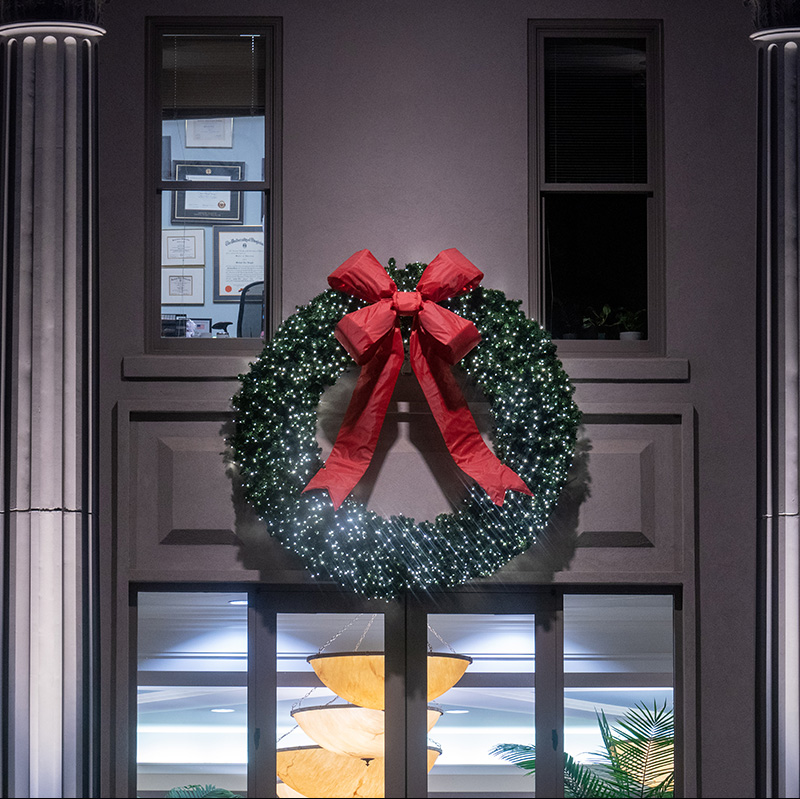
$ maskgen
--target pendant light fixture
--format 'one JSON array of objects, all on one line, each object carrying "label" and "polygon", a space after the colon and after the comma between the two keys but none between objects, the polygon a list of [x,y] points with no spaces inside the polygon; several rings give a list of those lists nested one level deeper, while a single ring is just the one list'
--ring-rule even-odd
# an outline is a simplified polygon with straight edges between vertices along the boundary
[{"label": "pendant light fixture", "polygon": [[[277,775],[283,783],[303,796],[318,799],[362,799],[383,797],[385,792],[384,758],[358,758],[337,754],[318,746],[300,746],[277,750]],[[442,750],[429,744],[427,748],[427,771],[432,768]]]},{"label": "pendant light fixture", "polygon": [[[352,704],[378,710],[385,710],[384,691],[384,653],[380,652],[356,652],[320,653],[306,658],[319,678],[331,691]],[[432,702],[451,688],[459,681],[472,661],[469,656],[447,653],[429,652],[427,668],[427,701]]]},{"label": "pendant light fixture", "polygon": [[[295,722],[315,743],[332,752],[358,758],[383,758],[385,753],[385,711],[362,707],[351,704],[312,706],[294,709],[291,714]],[[429,704],[427,711],[427,727],[428,733],[441,717],[443,712],[441,708]]]}]

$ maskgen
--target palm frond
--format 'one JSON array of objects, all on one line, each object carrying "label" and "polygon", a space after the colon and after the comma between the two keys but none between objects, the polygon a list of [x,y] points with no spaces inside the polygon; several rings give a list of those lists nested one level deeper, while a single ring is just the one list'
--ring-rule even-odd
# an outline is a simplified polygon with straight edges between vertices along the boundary
[{"label": "palm frond", "polygon": [[609,784],[604,774],[605,767],[588,766],[575,761],[570,755],[565,753],[564,758],[564,796],[570,799],[614,799],[619,796],[613,785]]},{"label": "palm frond", "polygon": [[[564,754],[564,795],[570,799],[611,799],[635,797],[639,799],[669,799],[674,793],[674,713],[665,703],[659,708],[654,701],[652,709],[640,703],[628,710],[612,728],[602,710],[596,712],[605,750],[595,753],[600,762],[589,765],[578,763],[568,754]],[[490,754],[500,757],[532,774],[535,774],[535,747],[530,745],[503,743],[491,748]]]},{"label": "palm frond", "polygon": [[217,787],[210,784],[204,786],[197,784],[192,784],[184,786],[172,788],[165,796],[171,799],[227,799],[238,798],[240,795],[233,793],[226,789]]},{"label": "palm frond", "polygon": [[503,759],[531,773],[535,773],[535,746],[522,744],[501,743],[493,747],[489,752],[490,755],[498,756]]},{"label": "palm frond", "polygon": [[638,797],[671,795],[674,770],[674,717],[672,709],[667,707],[666,702],[659,709],[654,701],[652,709],[639,704],[630,709],[612,731],[603,711],[598,711],[597,716],[606,751],[597,753],[608,765],[613,780],[624,795]]}]

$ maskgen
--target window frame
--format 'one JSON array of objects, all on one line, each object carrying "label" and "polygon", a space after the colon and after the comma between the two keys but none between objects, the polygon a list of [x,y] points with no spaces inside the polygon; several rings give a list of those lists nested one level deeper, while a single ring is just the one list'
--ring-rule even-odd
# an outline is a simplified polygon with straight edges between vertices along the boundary
[{"label": "window frame", "polygon": [[185,182],[164,180],[161,171],[161,36],[173,33],[184,35],[235,34],[257,34],[265,36],[266,54],[264,157],[265,172],[263,180],[245,180],[234,183],[237,191],[261,191],[266,209],[265,286],[267,290],[265,309],[265,336],[269,337],[280,323],[282,307],[282,19],[277,17],[148,17],[146,44],[146,107],[145,220],[144,351],[149,354],[241,356],[260,352],[264,342],[254,338],[205,339],[163,338],[160,332],[161,307],[160,266],[162,192],[185,189]]},{"label": "window frame", "polygon": [[[661,19],[571,19],[567,20],[529,19],[528,24],[529,84],[529,306],[531,314],[547,329],[544,247],[544,202],[547,195],[561,194],[606,195],[612,193],[647,197],[647,302],[648,338],[639,341],[554,339],[560,355],[629,357],[665,355],[666,338],[665,303],[663,120],[663,27]],[[648,183],[549,183],[545,181],[544,103],[545,99],[544,42],[545,38],[637,38],[646,40],[647,164]]]},{"label": "window frame", "polygon": [[390,603],[368,599],[332,586],[317,586],[313,592],[305,586],[234,583],[195,583],[171,584],[144,582],[129,585],[130,626],[128,631],[130,670],[128,689],[128,774],[132,791],[138,783],[136,765],[138,594],[152,591],[225,593],[233,591],[247,594],[248,663],[246,675],[248,694],[248,795],[268,796],[274,788],[277,742],[269,732],[275,729],[277,710],[277,616],[286,613],[378,613],[383,615],[387,675],[386,692],[387,719],[396,719],[386,727],[386,795],[428,796],[428,776],[420,742],[425,742],[426,674],[426,645],[429,614],[534,614],[536,711],[534,719],[537,754],[537,786],[542,796],[563,796],[564,708],[564,598],[568,595],[641,594],[671,596],[673,604],[673,705],[675,717],[675,783],[678,796],[684,783],[684,727],[682,593],[678,586],[661,584],[643,585],[613,584],[553,587],[542,585],[433,592],[425,596],[406,596]]}]

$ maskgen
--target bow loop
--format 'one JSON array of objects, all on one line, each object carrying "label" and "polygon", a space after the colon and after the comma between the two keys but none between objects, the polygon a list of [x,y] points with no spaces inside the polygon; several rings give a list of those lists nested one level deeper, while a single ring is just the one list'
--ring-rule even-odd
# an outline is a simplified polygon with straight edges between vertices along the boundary
[{"label": "bow loop", "polygon": [[427,299],[433,302],[439,302],[445,299],[457,296],[477,287],[483,278],[483,273],[455,248],[450,248],[439,253],[429,264],[418,281],[417,290]]},{"label": "bow loop", "polygon": [[383,298],[390,298],[397,288],[394,282],[379,262],[369,250],[365,249],[354,254],[329,275],[328,280],[330,286],[335,289],[352,295],[370,302],[376,302]]}]

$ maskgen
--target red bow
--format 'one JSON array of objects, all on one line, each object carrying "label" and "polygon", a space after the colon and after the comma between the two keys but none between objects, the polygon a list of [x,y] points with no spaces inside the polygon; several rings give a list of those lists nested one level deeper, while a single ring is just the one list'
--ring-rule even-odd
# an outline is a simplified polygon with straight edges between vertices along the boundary
[{"label": "red bow", "polygon": [[436,304],[440,301],[475,288],[484,275],[456,249],[443,250],[425,269],[414,292],[401,292],[375,257],[367,249],[355,253],[328,277],[331,287],[374,303],[344,316],[336,326],[335,336],[362,369],[332,451],[325,464],[303,490],[327,489],[337,509],[369,467],[404,356],[398,316],[413,316],[410,344],[410,362],[455,463],[487,491],[495,505],[502,505],[508,488],[528,494],[532,493],[517,474],[499,461],[482,439],[459,386],[449,369],[480,341],[480,334],[473,323]]}]

